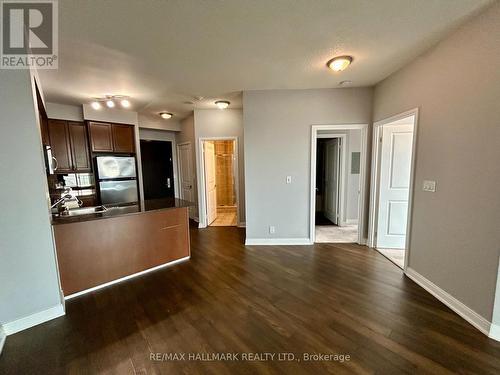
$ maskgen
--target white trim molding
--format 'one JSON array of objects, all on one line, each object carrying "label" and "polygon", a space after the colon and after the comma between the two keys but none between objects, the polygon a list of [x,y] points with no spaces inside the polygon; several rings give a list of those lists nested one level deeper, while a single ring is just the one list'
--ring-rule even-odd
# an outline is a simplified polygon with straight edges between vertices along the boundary
[{"label": "white trim molding", "polygon": [[237,219],[237,223],[240,222],[240,193],[239,191],[240,187],[239,174],[240,166],[239,143],[240,141],[238,136],[221,136],[219,137],[197,137],[198,141],[195,146],[196,158],[197,181],[198,191],[198,206],[199,228],[202,229],[208,227],[206,209],[206,196],[205,173],[204,146],[204,141],[234,141],[234,149],[233,158],[234,156],[233,173],[234,187],[236,195]]},{"label": "white trim molding", "polygon": [[[310,179],[309,183],[310,187],[309,220],[309,233],[308,244],[315,243],[315,234],[316,186],[316,161],[317,139],[325,137],[325,135],[318,134],[319,131],[328,131],[361,130],[361,137],[360,174],[359,185],[358,216],[359,223],[358,232],[358,244],[363,244],[363,234],[365,230],[364,225],[365,210],[366,172],[368,133],[368,124],[333,124],[329,125],[311,125],[311,132],[310,159]],[[334,137],[334,135],[329,135],[329,137]]]},{"label": "white trim molding", "polygon": [[500,342],[500,325],[496,324],[491,324],[489,335],[490,338]]},{"label": "white trim molding", "polygon": [[[492,338],[490,330],[491,323],[486,319],[445,291],[420,274],[412,268],[408,267],[405,273],[412,280],[460,316],[484,334]],[[500,333],[497,330],[496,333]]]},{"label": "white trim molding", "polygon": [[4,331],[3,327],[0,323],[0,355],[1,355],[6,339],[6,335]]},{"label": "white trim molding", "polygon": [[135,273],[112,281],[72,294],[65,297],[65,300],[69,300],[76,297],[113,285],[127,280],[141,276],[148,273],[180,263],[189,260],[191,256],[188,256],[166,263]]},{"label": "white trim molding", "polygon": [[262,245],[266,246],[281,245],[312,245],[310,238],[247,238],[245,241],[245,246],[251,246]]},{"label": "white trim molding", "polygon": [[407,270],[410,250],[411,228],[411,221],[413,206],[413,197],[415,173],[417,145],[419,111],[418,107],[379,121],[374,122],[372,130],[372,152],[369,200],[368,225],[368,237],[367,246],[374,248],[376,247],[376,230],[378,218],[378,199],[379,193],[378,188],[380,181],[380,154],[381,150],[380,143],[381,132],[384,125],[413,116],[413,132],[412,147],[411,166],[409,186],[408,206],[407,217],[405,245],[405,253],[403,270]]},{"label": "white trim molding", "polygon": [[24,317],[11,322],[3,323],[4,332],[7,336],[35,326],[41,324],[59,317],[65,315],[65,312],[63,304],[59,304],[46,310]]}]

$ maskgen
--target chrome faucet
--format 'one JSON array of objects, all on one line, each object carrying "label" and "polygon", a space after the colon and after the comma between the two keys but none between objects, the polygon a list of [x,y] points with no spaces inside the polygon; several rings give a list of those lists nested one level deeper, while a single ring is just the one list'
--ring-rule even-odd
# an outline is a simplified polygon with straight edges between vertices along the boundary
[{"label": "chrome faucet", "polygon": [[74,197],[70,194],[65,194],[59,199],[51,206],[51,209],[54,208],[60,204],[66,201],[67,200],[71,199]]}]

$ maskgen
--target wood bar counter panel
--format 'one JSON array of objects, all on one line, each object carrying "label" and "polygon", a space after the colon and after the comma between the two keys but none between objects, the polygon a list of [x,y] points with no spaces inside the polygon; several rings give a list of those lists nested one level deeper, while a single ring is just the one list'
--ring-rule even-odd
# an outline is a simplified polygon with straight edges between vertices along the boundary
[{"label": "wood bar counter panel", "polygon": [[188,208],[174,208],[169,210],[154,211],[103,219],[57,225],[53,226],[56,245],[60,276],[64,295],[66,296],[116,280],[190,255],[188,213]]}]

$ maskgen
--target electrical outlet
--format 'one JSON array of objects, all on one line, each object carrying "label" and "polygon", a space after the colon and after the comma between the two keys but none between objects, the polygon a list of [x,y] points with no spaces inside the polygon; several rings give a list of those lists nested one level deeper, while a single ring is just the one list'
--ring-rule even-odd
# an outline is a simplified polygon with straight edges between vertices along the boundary
[{"label": "electrical outlet", "polygon": [[275,226],[269,226],[269,232],[270,234],[274,234],[275,232]]},{"label": "electrical outlet", "polygon": [[430,192],[435,192],[436,190],[436,181],[426,180],[424,180],[423,183],[423,191]]},{"label": "electrical outlet", "polygon": [[292,176],[286,176],[286,184],[291,184],[292,178]]}]

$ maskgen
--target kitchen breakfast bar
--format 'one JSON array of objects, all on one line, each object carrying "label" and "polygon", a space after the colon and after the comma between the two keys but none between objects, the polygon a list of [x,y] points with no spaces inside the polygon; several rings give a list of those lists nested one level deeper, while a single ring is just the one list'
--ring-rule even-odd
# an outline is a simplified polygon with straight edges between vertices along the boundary
[{"label": "kitchen breakfast bar", "polygon": [[52,221],[60,276],[63,293],[66,298],[78,295],[145,272],[188,259],[190,255],[189,226],[189,207],[192,203],[178,199],[168,198],[167,199],[145,200],[136,205],[108,208],[103,211],[79,215],[53,217]]}]

